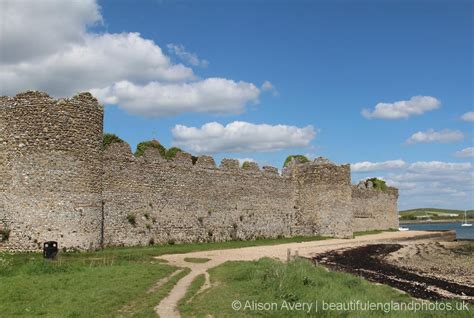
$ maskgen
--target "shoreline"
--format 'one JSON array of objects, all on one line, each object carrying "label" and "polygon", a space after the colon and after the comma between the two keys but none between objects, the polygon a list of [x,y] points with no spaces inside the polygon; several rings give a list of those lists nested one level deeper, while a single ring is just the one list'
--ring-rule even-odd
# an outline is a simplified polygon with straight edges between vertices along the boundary
[{"label": "shoreline", "polygon": [[474,270],[471,265],[473,254],[473,244],[468,242],[411,242],[405,243],[386,242],[374,244],[369,244],[362,246],[331,250],[316,255],[312,260],[315,264],[322,265],[332,270],[345,272],[360,276],[372,282],[385,284],[405,292],[416,298],[425,299],[432,301],[455,299],[460,299],[474,304]]},{"label": "shoreline", "polygon": [[[399,220],[399,224],[423,224],[442,223],[463,223],[464,220],[449,220],[443,219],[441,220],[434,220],[430,221],[422,220],[421,221],[415,220]],[[467,222],[470,223],[474,223],[474,219],[468,219]]]}]

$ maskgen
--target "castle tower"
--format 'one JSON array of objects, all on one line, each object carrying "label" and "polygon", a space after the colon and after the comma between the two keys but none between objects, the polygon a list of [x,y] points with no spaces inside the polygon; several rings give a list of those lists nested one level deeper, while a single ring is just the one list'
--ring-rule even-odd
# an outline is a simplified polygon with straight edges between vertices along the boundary
[{"label": "castle tower", "polygon": [[320,157],[311,162],[305,163],[292,162],[283,173],[289,177],[296,183],[295,211],[296,215],[294,224],[292,230],[292,235],[319,235],[343,238],[352,237],[352,227],[353,217],[351,191],[350,168],[349,164],[343,165],[336,165],[328,160]]},{"label": "castle tower", "polygon": [[69,99],[54,100],[45,93],[28,91],[12,97],[0,97],[0,229],[9,230],[10,234],[7,241],[0,242],[0,246],[13,250],[38,250],[43,242],[51,240],[58,241],[60,248],[73,249],[85,249],[99,247],[101,238],[102,184],[102,164],[101,159],[102,143],[103,109],[90,93],[81,93]]}]

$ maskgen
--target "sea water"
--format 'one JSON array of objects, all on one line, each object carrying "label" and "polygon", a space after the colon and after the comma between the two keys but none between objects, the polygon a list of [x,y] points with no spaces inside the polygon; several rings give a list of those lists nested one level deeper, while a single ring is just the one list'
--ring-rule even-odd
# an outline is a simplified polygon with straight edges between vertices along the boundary
[{"label": "sea water", "polygon": [[439,223],[435,222],[429,223],[408,223],[400,224],[400,226],[408,228],[410,230],[456,230],[456,239],[469,240],[474,240],[474,225],[470,227],[462,227],[460,222]]}]

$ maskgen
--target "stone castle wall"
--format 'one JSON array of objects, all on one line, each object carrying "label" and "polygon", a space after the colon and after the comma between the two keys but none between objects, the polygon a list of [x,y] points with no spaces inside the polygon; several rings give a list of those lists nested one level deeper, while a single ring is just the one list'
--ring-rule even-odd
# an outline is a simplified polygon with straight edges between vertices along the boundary
[{"label": "stone castle wall", "polygon": [[0,97],[0,228],[11,229],[10,239],[0,244],[11,250],[37,250],[43,241],[56,240],[62,249],[92,249],[102,246],[129,246],[156,243],[216,241],[302,235],[320,235],[351,238],[353,231],[394,227],[392,212],[396,213],[396,190],[387,193],[366,189],[356,189],[350,184],[350,165],[335,165],[326,160],[318,159],[311,163],[299,164],[293,161],[281,176],[274,167],[259,168],[255,163],[243,169],[236,160],[224,159],[218,167],[210,156],[201,156],[194,163],[190,155],[181,152],[171,161],[164,160],[156,149],[147,149],[142,157],[134,157],[127,143],[114,143],[102,150],[103,111],[96,99],[86,92],[69,99],[54,100],[44,93],[26,92],[13,97]]},{"label": "stone castle wall", "polygon": [[0,102],[1,119],[0,142],[1,173],[0,222],[4,228],[10,229],[10,236],[6,244],[8,248],[16,250],[37,250],[41,243],[48,240],[57,240],[65,247],[82,249],[98,247],[101,220],[100,205],[102,188],[101,184],[102,164],[101,156],[103,111],[96,99],[87,93],[77,95],[70,99],[54,100],[44,93],[34,92],[26,92],[13,97],[1,97]]},{"label": "stone castle wall", "polygon": [[290,236],[294,214],[293,201],[294,193],[290,180],[280,177],[276,171],[261,171],[257,169],[241,169],[237,161],[226,160],[217,168],[213,159],[207,156],[199,157],[194,166],[190,156],[180,152],[174,161],[166,161],[153,149],[148,149],[142,157],[134,158],[128,145],[116,143],[109,146],[104,154],[106,166],[104,170],[105,236],[107,245],[127,245],[148,244],[152,239],[155,243],[220,241],[234,239],[252,239],[264,237]]},{"label": "stone castle wall", "polygon": [[389,187],[384,191],[354,185],[352,188],[352,204],[354,217],[353,222],[353,232],[374,230],[395,229],[399,228],[398,210],[397,208],[398,190],[395,188]]}]

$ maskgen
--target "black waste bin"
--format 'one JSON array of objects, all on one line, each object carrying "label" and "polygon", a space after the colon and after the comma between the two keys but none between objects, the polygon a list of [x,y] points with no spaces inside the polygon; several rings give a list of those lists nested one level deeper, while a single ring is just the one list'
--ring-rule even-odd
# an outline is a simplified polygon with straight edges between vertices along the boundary
[{"label": "black waste bin", "polygon": [[58,251],[58,243],[55,241],[47,241],[49,242],[44,242],[43,247],[43,254],[44,258],[49,259],[55,259],[57,255]]}]

